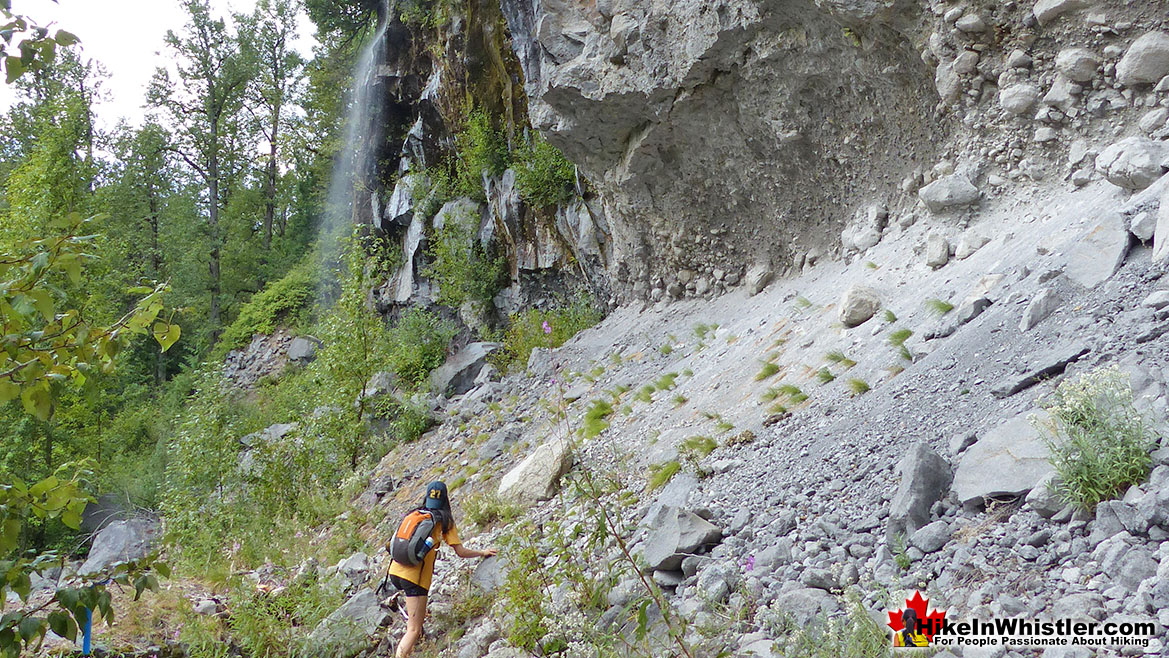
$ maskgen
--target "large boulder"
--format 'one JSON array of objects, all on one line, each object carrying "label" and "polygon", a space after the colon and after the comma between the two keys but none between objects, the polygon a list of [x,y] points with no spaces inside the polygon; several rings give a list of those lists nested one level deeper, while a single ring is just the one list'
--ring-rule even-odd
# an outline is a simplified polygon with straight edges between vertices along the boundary
[{"label": "large boulder", "polygon": [[680,569],[683,561],[686,557],[721,541],[722,533],[720,529],[696,514],[674,506],[662,506],[645,521],[649,528],[649,533],[645,541],[642,554],[650,569],[665,571],[675,571]]},{"label": "large boulder", "polygon": [[521,504],[532,504],[550,498],[556,493],[560,478],[572,467],[573,457],[570,442],[560,439],[553,439],[540,446],[502,477],[499,484],[498,493],[500,497]]},{"label": "large boulder", "polygon": [[1086,0],[1038,0],[1035,5],[1032,11],[1040,25],[1048,25],[1061,15],[1067,12],[1087,8],[1090,3]]},{"label": "large boulder", "polygon": [[[1046,443],[1027,412],[1017,416],[991,429],[964,453],[954,476],[953,489],[960,503],[966,506],[981,506],[989,498],[1001,496],[1018,496],[1026,493],[1054,472]],[[1036,423],[1044,422],[1045,414],[1036,414]]]},{"label": "large boulder", "polygon": [[839,319],[847,327],[855,327],[870,319],[879,310],[881,303],[880,298],[876,291],[864,286],[853,286],[846,291],[841,298],[839,310]]},{"label": "large boulder", "polygon": [[825,590],[814,588],[798,588],[780,594],[772,604],[775,609],[789,616],[792,622],[798,627],[804,627],[818,621],[822,621],[840,610],[839,600]]},{"label": "large boulder", "polygon": [[289,342],[287,353],[289,360],[295,363],[306,363],[312,361],[315,357],[319,347],[319,343],[314,339],[302,337],[298,337]]},{"label": "large boulder", "polygon": [[1088,49],[1076,47],[1062,49],[1056,56],[1055,64],[1058,71],[1070,80],[1078,82],[1088,82],[1096,76],[1100,65],[1100,60],[1098,56]]},{"label": "large boulder", "polygon": [[1132,86],[1158,83],[1164,76],[1169,75],[1169,34],[1162,32],[1150,32],[1136,39],[1116,66],[1116,73],[1118,81],[1127,86]]},{"label": "large boulder", "polygon": [[999,93],[999,101],[1002,108],[1013,115],[1023,115],[1029,113],[1034,107],[1040,97],[1040,90],[1033,84],[1019,83],[1003,88]]},{"label": "large boulder", "polygon": [[1163,261],[1169,257],[1169,188],[1162,196],[1158,212],[1156,228],[1153,237],[1153,261],[1158,263]]},{"label": "large boulder", "polygon": [[1094,224],[1078,237],[1068,253],[1065,276],[1088,289],[1093,288],[1110,278],[1121,266],[1129,250],[1130,236],[1123,217],[1118,212],[1107,212]]},{"label": "large boulder", "polygon": [[1107,180],[1117,186],[1131,190],[1142,190],[1148,187],[1165,173],[1167,167],[1165,163],[1166,149],[1160,144],[1142,136],[1135,136],[1126,138],[1107,147],[1096,159],[1096,169],[1102,172]]},{"label": "large boulder", "polygon": [[911,535],[929,522],[931,506],[943,498],[949,490],[953,477],[950,465],[924,442],[914,443],[899,463],[900,482],[890,504],[887,535],[890,540]]},{"label": "large boulder", "polygon": [[81,566],[78,573],[82,575],[95,575],[105,572],[116,563],[140,559],[149,554],[157,541],[160,528],[158,520],[151,518],[139,517],[131,519],[112,522],[99,532],[95,537],[87,559]]},{"label": "large boulder", "polygon": [[348,658],[371,647],[377,630],[388,622],[389,612],[382,608],[376,595],[372,590],[364,589],[353,596],[340,607],[319,623],[308,638],[313,655],[331,658]]},{"label": "large boulder", "polygon": [[975,204],[979,199],[980,195],[979,191],[964,174],[954,174],[943,177],[921,188],[918,193],[920,198],[931,211],[937,213],[946,211],[953,208]]},{"label": "large boulder", "polygon": [[473,388],[475,380],[484,366],[489,355],[501,347],[500,343],[482,342],[470,343],[457,353],[447,359],[442,366],[432,372],[429,379],[431,389],[434,393],[448,397],[465,393]]}]

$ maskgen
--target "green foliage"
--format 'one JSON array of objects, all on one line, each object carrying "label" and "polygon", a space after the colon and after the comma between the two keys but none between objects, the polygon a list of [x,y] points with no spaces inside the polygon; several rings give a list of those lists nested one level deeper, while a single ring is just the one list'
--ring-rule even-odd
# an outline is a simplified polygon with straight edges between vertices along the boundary
[{"label": "green foliage", "polygon": [[647,491],[651,492],[660,488],[670,481],[681,469],[681,464],[676,459],[662,464],[655,464],[650,466],[647,484]]},{"label": "green foliage", "polygon": [[910,329],[904,328],[903,329],[897,330],[889,334],[888,339],[889,344],[894,347],[902,347],[907,340],[914,334]]},{"label": "green foliage", "polygon": [[0,301],[0,403],[20,398],[25,411],[43,420],[52,413],[55,403],[52,385],[63,381],[82,386],[90,374],[112,371],[115,358],[133,335],[151,332],[165,351],[179,339],[180,329],[171,316],[162,320],[163,299],[170,287],[165,285],[139,287],[130,291],[143,296],[131,310],[108,326],[96,326],[87,321],[78,308],[70,308],[59,287],[66,282],[80,283],[84,264],[90,258],[87,251],[95,236],[82,234],[90,221],[73,214],[54,222],[59,235],[21,241],[8,250],[0,261],[0,274],[5,280]]},{"label": "green foliage", "polygon": [[578,433],[586,439],[595,437],[607,429],[609,426],[607,419],[614,411],[612,404],[605,400],[601,399],[597,399],[592,401],[583,418],[582,426],[578,429]]},{"label": "green foliage", "polygon": [[803,296],[798,296],[795,301],[794,304],[797,310],[801,310],[802,311],[810,308],[814,305],[810,300]]},{"label": "green foliage", "polygon": [[535,528],[528,522],[513,527],[511,533],[501,540],[503,550],[508,556],[511,565],[502,588],[502,596],[507,603],[507,609],[511,612],[504,627],[508,641],[511,645],[530,652],[536,652],[540,642],[549,633],[545,618],[545,583],[542,579],[543,573],[543,559],[539,551]]},{"label": "green foliage", "polygon": [[935,315],[940,316],[944,315],[952,311],[954,307],[952,303],[938,298],[932,298],[926,300],[924,304],[929,312]]},{"label": "green foliage", "polygon": [[537,133],[531,140],[522,144],[515,154],[516,187],[524,201],[535,207],[544,207],[564,203],[573,196],[576,173],[575,166],[554,146],[548,143]]},{"label": "green foliage", "polygon": [[768,621],[765,625],[774,636],[782,638],[777,643],[778,654],[786,656],[799,656],[803,658],[836,658],[842,656],[853,658],[883,658],[889,655],[890,638],[888,632],[870,617],[856,593],[849,592],[847,607],[847,615],[836,619],[819,618],[811,623],[798,626],[792,623],[789,616],[769,608],[764,614]]},{"label": "green foliage", "polygon": [[708,335],[709,334],[717,329],[718,325],[717,324],[711,325],[704,323],[699,323],[694,326],[694,331],[696,336],[700,341],[705,340]]},{"label": "green foliage", "polygon": [[765,362],[762,367],[759,373],[755,374],[755,380],[760,381],[764,380],[774,375],[780,371],[780,367],[776,364],[771,362]]},{"label": "green foliage", "polygon": [[454,3],[449,0],[408,0],[399,4],[399,18],[404,24],[422,27],[433,30],[445,25],[450,19]]},{"label": "green foliage", "polygon": [[506,140],[493,124],[490,116],[483,110],[478,109],[467,112],[464,127],[455,136],[457,153],[455,165],[455,189],[460,194],[481,202],[487,201],[483,184],[483,176],[497,176],[502,174],[507,167],[509,157]]},{"label": "green foliage", "polygon": [[[16,477],[0,489],[0,599],[5,599],[9,589],[26,605],[30,602],[33,575],[44,577],[45,572],[62,565],[66,556],[50,551],[39,553],[22,553],[14,558],[23,526],[31,520],[58,519],[68,527],[76,530],[80,527],[82,511],[93,499],[82,490],[84,482],[91,474],[83,465],[64,465],[52,476],[31,485]],[[7,656],[16,656],[39,645],[49,629],[68,640],[76,639],[79,627],[84,625],[90,609],[96,620],[111,624],[114,618],[112,598],[105,585],[107,580],[120,586],[134,589],[136,602],[145,589],[158,590],[158,577],[151,570],[164,577],[169,575],[169,567],[151,556],[144,559],[117,563],[107,572],[84,577],[84,586],[57,587],[48,603],[9,612],[0,619],[0,650]]]},{"label": "green foliage", "polygon": [[492,363],[503,372],[511,372],[518,368],[526,366],[531,351],[537,347],[546,348],[557,348],[577,333],[598,323],[604,316],[589,297],[579,296],[570,302],[549,310],[531,309],[512,315],[503,340],[503,348],[492,355]]},{"label": "green foliage", "polygon": [[241,307],[239,314],[223,333],[215,351],[216,358],[222,358],[228,351],[246,346],[255,334],[271,334],[280,326],[295,326],[304,322],[304,312],[310,309],[319,285],[319,278],[316,253],[311,253],[281,279],[270,283]]},{"label": "green foliage", "polygon": [[824,355],[825,360],[839,365],[845,368],[851,368],[855,366],[857,362],[846,356],[845,353],[839,350],[833,350]]},{"label": "green foliage", "polygon": [[892,310],[886,309],[884,312],[884,318],[885,322],[892,324],[898,321],[896,314]]},{"label": "green foliage", "polygon": [[482,529],[490,528],[493,524],[509,525],[521,516],[523,512],[523,507],[501,499],[493,493],[471,495],[462,502],[462,509],[465,517],[469,522]]},{"label": "green foliage", "polygon": [[1155,438],[1134,406],[1131,387],[1117,367],[1098,369],[1062,383],[1044,406],[1051,418],[1048,442],[1051,461],[1058,475],[1059,491],[1067,500],[1088,511],[1092,511],[1099,502],[1122,496],[1129,486],[1142,482],[1147,476],[1151,467],[1150,449],[1155,445]]},{"label": "green foliage", "polygon": [[858,378],[852,378],[848,380],[848,385],[849,389],[854,396],[864,394],[870,390],[869,384],[863,380]]},{"label": "green foliage", "polygon": [[681,394],[677,394],[671,399],[676,408],[684,405],[688,402],[688,398]]},{"label": "green foliage", "polygon": [[457,328],[451,323],[426,310],[415,307],[404,313],[392,329],[387,332],[385,339],[389,354],[388,359],[389,365],[401,384],[407,388],[417,388],[425,382],[430,373],[444,362],[450,344],[457,332]]},{"label": "green foliage", "polygon": [[653,403],[653,395],[656,390],[653,385],[647,385],[642,387],[634,397],[635,400],[648,404]]},{"label": "green foliage", "polygon": [[826,367],[821,367],[816,373],[816,378],[822,385],[827,384],[835,380],[835,375]]},{"label": "green foliage", "polygon": [[457,308],[467,301],[488,304],[502,286],[506,275],[506,263],[502,257],[493,258],[487,254],[477,239],[478,220],[469,212],[460,211],[447,216],[428,246],[428,254],[433,262],[422,274],[434,280],[439,286],[439,301]]}]

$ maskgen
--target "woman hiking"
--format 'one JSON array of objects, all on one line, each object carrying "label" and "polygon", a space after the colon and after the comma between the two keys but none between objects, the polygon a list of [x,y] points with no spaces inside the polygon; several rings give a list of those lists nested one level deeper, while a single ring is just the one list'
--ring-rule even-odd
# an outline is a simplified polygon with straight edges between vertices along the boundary
[{"label": "woman hiking", "polygon": [[408,658],[421,635],[423,623],[426,615],[428,591],[431,583],[438,548],[443,543],[449,544],[458,557],[465,559],[496,556],[497,550],[493,548],[480,551],[464,547],[461,543],[451,509],[446,484],[437,481],[429,484],[423,501],[418,509],[430,512],[436,522],[431,534],[432,546],[420,564],[412,566],[393,560],[389,572],[390,582],[406,596],[407,628],[396,650],[396,658]]}]

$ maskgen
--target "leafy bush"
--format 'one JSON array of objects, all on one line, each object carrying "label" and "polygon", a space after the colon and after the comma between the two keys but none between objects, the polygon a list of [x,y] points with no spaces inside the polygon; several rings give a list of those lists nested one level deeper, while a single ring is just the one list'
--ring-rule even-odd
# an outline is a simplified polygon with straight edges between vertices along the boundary
[{"label": "leafy bush", "polygon": [[319,278],[315,255],[310,255],[280,279],[269,284],[242,306],[238,318],[226,328],[216,349],[216,358],[220,359],[229,351],[247,345],[253,335],[259,333],[270,334],[282,323],[294,326],[301,318],[296,314],[309,308],[317,289]]},{"label": "leafy bush", "polygon": [[445,203],[453,199],[455,195],[454,182],[447,166],[443,165],[429,168],[416,174],[412,181],[411,194],[415,213],[427,219],[433,218]]},{"label": "leafy bush", "polygon": [[649,475],[647,483],[647,490],[651,492],[660,488],[670,481],[674,475],[678,473],[681,469],[681,464],[676,459],[662,464],[655,464],[650,466]]},{"label": "leafy bush", "polygon": [[503,258],[492,258],[484,251],[477,238],[478,221],[468,213],[460,213],[448,217],[428,246],[428,256],[432,259],[432,263],[423,274],[438,283],[440,303],[457,307],[468,301],[490,302],[501,287],[506,275],[506,266]]},{"label": "leafy bush", "polygon": [[1132,391],[1123,374],[1115,367],[1098,369],[1062,383],[1044,406],[1051,416],[1050,435],[1047,440],[1051,455],[1050,459],[1057,472],[1060,492],[1067,500],[1086,510],[1092,510],[1099,502],[1120,496],[1131,485],[1143,481],[1151,468],[1150,450],[1155,439],[1134,405]]},{"label": "leafy bush", "polygon": [[609,424],[606,418],[614,413],[613,405],[602,399],[597,399],[593,401],[583,417],[582,426],[578,429],[578,433],[585,438],[592,438],[600,434],[608,428]]},{"label": "leafy bush", "polygon": [[512,316],[503,340],[503,349],[493,354],[493,364],[504,373],[526,366],[531,351],[537,347],[548,348],[559,347],[577,333],[596,324],[604,317],[589,297],[581,296],[570,303],[551,310],[530,309]]},{"label": "leafy bush", "polygon": [[416,388],[429,377],[430,372],[441,365],[445,360],[450,342],[458,332],[454,325],[423,309],[415,307],[407,311],[387,333],[390,368],[396,375],[401,385],[407,388]]},{"label": "leafy bush", "polygon": [[532,140],[517,150],[515,167],[517,188],[524,201],[535,207],[544,207],[563,203],[572,197],[576,176],[575,165],[564,157],[560,150],[547,142],[537,134]]},{"label": "leafy bush", "polygon": [[472,110],[467,113],[465,126],[456,136],[457,159],[455,165],[455,187],[458,193],[481,202],[486,201],[485,191],[482,182],[483,175],[498,176],[507,168],[509,157],[506,140],[492,124],[491,118],[482,110]]}]

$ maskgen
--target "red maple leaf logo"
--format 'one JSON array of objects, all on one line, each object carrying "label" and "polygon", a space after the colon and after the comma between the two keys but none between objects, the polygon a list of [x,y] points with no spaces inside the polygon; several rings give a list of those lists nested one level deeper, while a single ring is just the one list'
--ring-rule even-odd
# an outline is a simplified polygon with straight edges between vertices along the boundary
[{"label": "red maple leaf logo", "polygon": [[[915,591],[914,596],[910,599],[906,599],[906,607],[913,610],[917,614],[917,618],[922,622],[920,628],[921,632],[928,640],[932,641],[936,631],[940,630],[942,622],[945,618],[945,611],[934,610],[927,613],[929,600],[922,597],[919,591]],[[904,624],[902,620],[904,609],[888,612],[889,619],[888,626],[896,633],[904,629]]]}]

